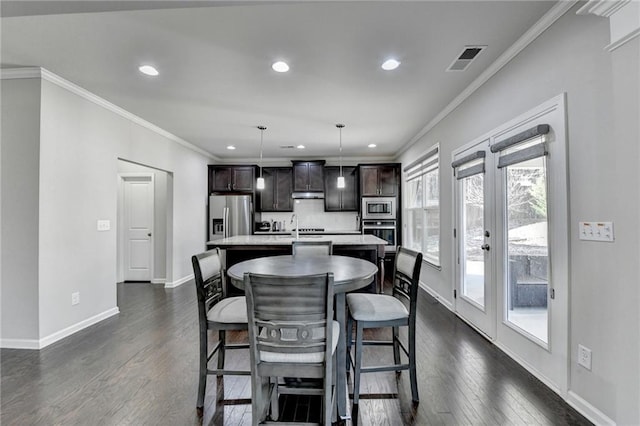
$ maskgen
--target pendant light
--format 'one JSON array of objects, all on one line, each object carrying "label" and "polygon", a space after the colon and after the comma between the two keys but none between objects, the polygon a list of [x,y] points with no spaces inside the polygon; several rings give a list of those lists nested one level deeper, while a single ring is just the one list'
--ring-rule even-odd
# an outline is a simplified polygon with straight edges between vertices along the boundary
[{"label": "pendant light", "polygon": [[260,154],[259,175],[256,182],[256,187],[259,191],[265,188],[265,181],[262,175],[262,169],[263,147],[263,137],[264,131],[268,128],[265,126],[257,126],[257,127],[261,132]]},{"label": "pendant light", "polygon": [[339,176],[337,179],[337,188],[341,189],[345,188],[345,179],[343,175],[342,162],[342,129],[346,126],[343,124],[338,123],[336,126],[339,130],[340,138],[340,149],[339,166],[340,164]]}]

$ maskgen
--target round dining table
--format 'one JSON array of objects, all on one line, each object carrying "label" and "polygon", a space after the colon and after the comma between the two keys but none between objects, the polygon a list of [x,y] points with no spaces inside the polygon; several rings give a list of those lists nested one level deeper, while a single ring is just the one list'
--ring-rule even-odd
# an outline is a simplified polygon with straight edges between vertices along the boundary
[{"label": "round dining table", "polygon": [[377,266],[369,261],[357,258],[337,255],[323,256],[305,256],[279,255],[281,256],[262,257],[240,262],[230,267],[227,272],[232,284],[239,289],[243,289],[244,273],[251,273],[292,277],[333,272],[334,280],[335,310],[337,320],[340,326],[340,334],[337,347],[337,365],[345,368],[338,368],[336,380],[336,396],[339,416],[343,419],[350,419],[347,409],[347,401],[348,397],[346,375],[346,316],[345,293],[366,287],[373,281],[378,270]]}]

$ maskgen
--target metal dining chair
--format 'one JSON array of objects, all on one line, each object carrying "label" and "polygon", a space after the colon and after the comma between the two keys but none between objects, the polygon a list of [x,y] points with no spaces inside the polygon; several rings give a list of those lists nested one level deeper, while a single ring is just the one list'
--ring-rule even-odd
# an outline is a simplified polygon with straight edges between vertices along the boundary
[{"label": "metal dining chair", "polygon": [[[226,331],[242,331],[248,328],[245,296],[231,297],[226,297],[225,280],[218,249],[214,249],[192,256],[192,260],[197,294],[199,321],[199,338],[200,342],[199,361],[199,381],[197,399],[197,409],[198,415],[202,416],[205,396],[207,375],[215,375],[219,377],[225,375],[250,375],[250,370],[229,370],[224,367],[226,350],[247,349],[249,344],[229,344],[226,340]],[[218,331],[218,341],[209,353],[208,349],[208,331]],[[208,364],[217,352],[217,368],[210,369]]]},{"label": "metal dining chair", "polygon": [[[331,423],[335,398],[335,351],[339,336],[339,323],[333,320],[333,277],[332,273],[294,277],[285,277],[245,273],[244,284],[247,301],[251,366],[252,408],[252,425],[262,424],[269,417],[275,422],[279,417],[278,396],[284,394],[322,395],[322,423],[327,425]],[[320,379],[321,386],[316,388],[289,386],[283,378],[293,378]]]},{"label": "metal dining chair", "polygon": [[[354,381],[353,404],[358,405],[360,392],[360,375],[364,373],[409,370],[412,398],[415,403],[419,402],[416,368],[415,331],[417,296],[422,259],[422,254],[407,249],[399,246],[395,257],[392,294],[376,294],[354,293],[346,295],[346,301],[348,308],[347,338],[349,362],[354,371]],[[365,345],[380,345],[393,346],[394,364],[389,365],[362,367],[362,353]],[[392,341],[363,341],[363,334],[364,328],[392,327]],[[408,348],[400,339],[399,330],[401,326],[408,326]],[[354,321],[356,325],[355,352],[355,362],[351,357],[350,351],[352,344],[351,336]],[[408,363],[403,363],[400,356],[400,348],[408,358]]]},{"label": "metal dining chair", "polygon": [[332,255],[332,241],[308,241],[294,240],[292,243],[292,252],[293,256],[302,255]]}]

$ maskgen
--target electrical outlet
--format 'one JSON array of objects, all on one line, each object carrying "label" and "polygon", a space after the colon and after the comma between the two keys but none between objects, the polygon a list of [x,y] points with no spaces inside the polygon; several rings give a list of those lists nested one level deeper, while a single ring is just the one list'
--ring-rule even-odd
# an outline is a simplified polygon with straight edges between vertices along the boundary
[{"label": "electrical outlet", "polygon": [[582,366],[588,370],[591,370],[592,360],[592,351],[584,346],[582,345],[578,345],[578,364]]},{"label": "electrical outlet", "polygon": [[71,296],[71,303],[72,305],[76,305],[80,303],[80,296],[79,292],[73,292]]}]

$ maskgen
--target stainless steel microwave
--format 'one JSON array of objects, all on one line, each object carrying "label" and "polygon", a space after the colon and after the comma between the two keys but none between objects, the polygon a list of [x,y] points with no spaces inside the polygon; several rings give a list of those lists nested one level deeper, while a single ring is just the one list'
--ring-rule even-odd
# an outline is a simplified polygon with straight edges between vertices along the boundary
[{"label": "stainless steel microwave", "polygon": [[362,219],[396,219],[396,197],[362,197]]}]

